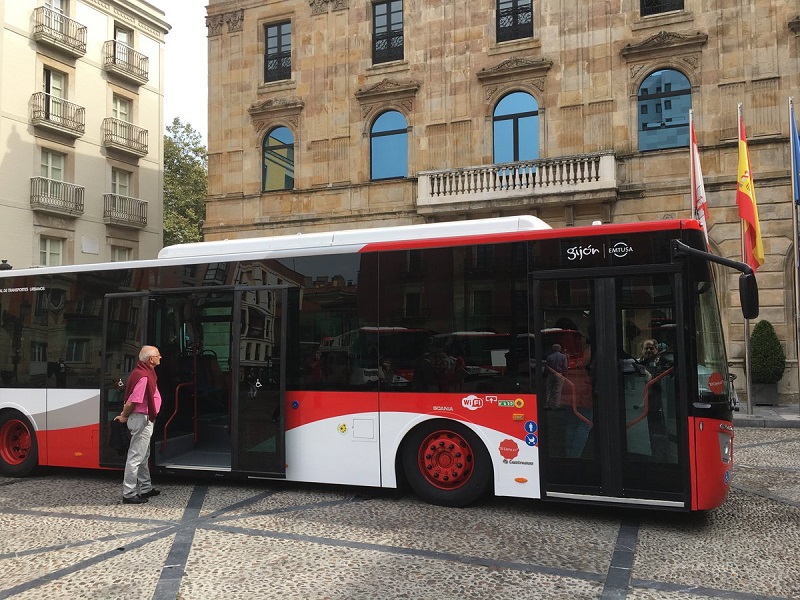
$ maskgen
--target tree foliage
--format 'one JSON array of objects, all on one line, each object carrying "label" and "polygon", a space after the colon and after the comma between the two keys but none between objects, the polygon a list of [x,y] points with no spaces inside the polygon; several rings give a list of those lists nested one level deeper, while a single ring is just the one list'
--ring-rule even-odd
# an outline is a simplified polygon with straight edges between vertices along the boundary
[{"label": "tree foliage", "polygon": [[785,356],[784,352],[774,328],[768,320],[761,320],[755,326],[752,332],[750,340],[751,368],[751,378],[753,383],[776,383],[782,378],[785,367]]},{"label": "tree foliage", "polygon": [[205,200],[207,192],[207,151],[200,134],[192,128],[189,123],[183,124],[177,116],[166,128],[167,133],[164,137],[164,245],[189,242],[202,241],[202,228],[205,217]]}]

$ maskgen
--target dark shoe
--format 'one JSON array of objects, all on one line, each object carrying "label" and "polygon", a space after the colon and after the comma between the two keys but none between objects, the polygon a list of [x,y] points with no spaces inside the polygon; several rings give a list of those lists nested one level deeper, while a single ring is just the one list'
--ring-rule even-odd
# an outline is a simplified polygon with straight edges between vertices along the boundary
[{"label": "dark shoe", "polygon": [[161,491],[155,488],[150,488],[152,489],[148,491],[140,494],[140,497],[144,499],[160,495]]},{"label": "dark shoe", "polygon": [[147,497],[139,496],[141,495],[137,495],[129,498],[127,497],[123,497],[123,504],[140,504],[147,503],[148,501]]}]

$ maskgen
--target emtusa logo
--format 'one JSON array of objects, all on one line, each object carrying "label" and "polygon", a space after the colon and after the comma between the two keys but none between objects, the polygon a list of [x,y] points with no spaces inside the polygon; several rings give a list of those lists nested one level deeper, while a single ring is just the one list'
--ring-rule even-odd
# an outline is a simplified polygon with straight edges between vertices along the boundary
[{"label": "emtusa logo", "polygon": [[624,257],[633,252],[633,248],[625,242],[622,241],[617,243],[610,247],[608,251],[610,255],[619,258]]},{"label": "emtusa logo", "polygon": [[571,261],[580,260],[600,253],[599,249],[591,245],[586,246],[575,246],[567,249],[566,251],[567,259]]}]

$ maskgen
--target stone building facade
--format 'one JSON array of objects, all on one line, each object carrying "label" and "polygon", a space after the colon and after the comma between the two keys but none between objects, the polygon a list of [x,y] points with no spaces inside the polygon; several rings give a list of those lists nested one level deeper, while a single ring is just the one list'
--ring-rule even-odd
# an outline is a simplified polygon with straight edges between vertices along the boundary
[{"label": "stone building facade", "polygon": [[161,10],[143,0],[16,0],[0,3],[0,132],[0,205],[4,217],[0,223],[0,258],[17,269],[33,266],[79,264],[155,257],[162,245],[163,165],[163,57],[165,36],[170,29]]},{"label": "stone building facade", "polygon": [[[556,227],[612,222],[690,217],[688,109],[693,111],[710,214],[710,240],[714,253],[740,258],[740,223],[735,202],[738,157],[737,106],[742,104],[767,260],[758,272],[763,318],[769,319],[781,334],[789,359],[780,392],[797,393],[791,191],[788,100],[798,89],[800,2],[776,0],[627,0],[554,2],[549,0],[371,0],[210,0],[207,19],[209,56],[209,189],[205,235],[208,240],[533,213]],[[744,332],[734,274],[723,274],[722,291],[730,359],[741,370]]]}]

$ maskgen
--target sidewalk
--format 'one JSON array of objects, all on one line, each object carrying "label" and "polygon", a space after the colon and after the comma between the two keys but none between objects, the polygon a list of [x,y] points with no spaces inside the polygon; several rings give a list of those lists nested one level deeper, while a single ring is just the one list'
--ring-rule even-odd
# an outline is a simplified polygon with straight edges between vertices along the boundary
[{"label": "sidewalk", "polygon": [[733,413],[733,421],[735,427],[756,427],[779,428],[800,428],[800,407],[797,403],[777,405],[759,405],[757,404],[752,407],[752,415],[747,414],[747,406],[745,402],[740,402],[740,410]]}]

